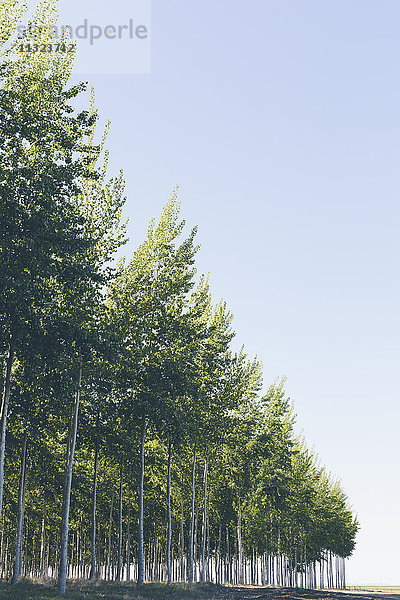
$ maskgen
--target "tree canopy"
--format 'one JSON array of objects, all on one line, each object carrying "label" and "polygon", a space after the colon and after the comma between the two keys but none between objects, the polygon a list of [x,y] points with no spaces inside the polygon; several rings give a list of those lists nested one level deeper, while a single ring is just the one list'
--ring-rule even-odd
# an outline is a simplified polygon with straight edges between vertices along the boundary
[{"label": "tree canopy", "polygon": [[[212,580],[217,582],[317,586],[317,571],[320,585],[345,586],[344,559],[352,554],[358,525],[342,487],[322,466],[294,431],[295,417],[281,378],[263,391],[261,362],[234,348],[233,317],[225,301],[213,301],[208,278],[196,274],[197,229],[186,230],[175,191],[157,221],[151,220],[145,241],[138,245],[131,258],[115,263],[116,254],[126,240],[126,224],[122,219],[124,200],[124,173],[108,177],[107,129],[99,135],[93,94],[86,110],[76,111],[73,100],[85,92],[85,85],[67,87],[72,64],[68,57],[19,55],[14,31],[26,7],[23,1],[7,0],[0,15],[0,188],[0,350],[3,359],[0,458],[0,576],[17,583],[20,575],[59,578],[59,593],[64,594],[67,577],[151,580]],[[55,1],[43,0],[36,11],[38,23],[56,23]]]}]

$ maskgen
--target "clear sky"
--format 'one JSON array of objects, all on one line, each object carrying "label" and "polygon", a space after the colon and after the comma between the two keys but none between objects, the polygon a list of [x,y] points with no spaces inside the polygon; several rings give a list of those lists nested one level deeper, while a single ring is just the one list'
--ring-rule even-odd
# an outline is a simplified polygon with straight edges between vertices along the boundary
[{"label": "clear sky", "polygon": [[[398,0],[246,0],[153,0],[150,34],[152,61],[150,74],[137,74],[126,45],[114,67],[123,64],[122,74],[102,74],[101,54],[86,78],[94,84],[101,115],[113,122],[108,144],[113,169],[124,168],[127,181],[129,232],[134,245],[143,239],[148,218],[158,215],[174,186],[179,183],[182,212],[190,225],[199,224],[198,270],[210,273],[215,297],[224,297],[234,314],[238,342],[263,361],[266,385],[285,373],[288,393],[295,402],[298,428],[326,466],[340,478],[361,523],[356,550],[348,565],[349,584],[399,584],[400,494],[399,455],[400,281],[399,277],[400,105],[400,5]],[[132,1],[86,3],[68,0],[69,18],[109,19],[136,16]],[[119,40],[106,42],[114,53]],[[67,10],[67,0],[60,0],[60,9]]]}]

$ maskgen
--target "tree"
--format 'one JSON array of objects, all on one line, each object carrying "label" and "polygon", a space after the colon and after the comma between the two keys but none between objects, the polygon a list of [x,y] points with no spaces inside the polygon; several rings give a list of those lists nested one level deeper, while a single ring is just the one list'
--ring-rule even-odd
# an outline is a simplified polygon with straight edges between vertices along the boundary
[{"label": "tree", "polygon": [[196,249],[193,242],[195,230],[178,246],[174,245],[185,224],[178,222],[179,208],[175,193],[166,206],[156,228],[152,222],[149,227],[147,240],[135,253],[131,262],[119,272],[109,291],[108,304],[114,329],[120,332],[121,340],[120,353],[117,359],[118,369],[118,393],[124,408],[126,424],[133,420],[140,426],[140,461],[141,467],[139,483],[139,564],[138,585],[142,585],[144,580],[144,552],[143,509],[144,453],[147,425],[149,421],[156,424],[163,420],[175,403],[182,378],[180,372],[181,368],[185,369],[186,340],[191,328],[187,326],[185,307],[188,302],[188,293],[193,284],[193,259]]},{"label": "tree", "polygon": [[[77,319],[79,308],[85,313],[104,284],[104,264],[122,241],[123,235],[119,222],[122,203],[123,182],[122,175],[116,180],[105,184],[106,163],[98,174],[96,164],[100,149],[93,144],[94,126],[97,116],[94,109],[74,114],[70,102],[84,89],[81,85],[65,91],[65,83],[70,71],[70,60],[51,57],[21,56],[15,61],[10,61],[1,67],[0,106],[0,152],[2,160],[0,184],[0,217],[2,225],[0,232],[0,266],[4,275],[1,285],[0,321],[3,343],[8,345],[7,369],[4,381],[1,416],[0,463],[0,513],[1,509],[6,426],[12,369],[15,356],[21,356],[27,339],[34,346],[43,328],[60,311],[55,302],[61,297],[75,309],[75,326],[82,329],[82,318]],[[55,23],[54,2],[42,2],[36,13],[36,21],[46,25],[40,35],[49,35],[49,26]],[[3,45],[8,41],[19,7],[14,3],[12,7],[15,11],[9,21],[3,21]],[[72,468],[74,439],[70,440],[67,475]],[[67,330],[56,338],[71,342],[71,318]],[[55,329],[53,321],[45,332],[51,336]],[[79,393],[76,393],[75,412],[77,420]],[[70,487],[68,474],[66,481],[66,491]],[[75,304],[69,302],[75,293]]]},{"label": "tree", "polygon": [[[146,548],[148,574],[159,580],[164,562],[166,583],[173,580],[179,554],[179,577],[192,579],[199,563],[203,581],[213,575],[218,582],[255,583],[260,577],[273,584],[315,586],[319,564],[320,582],[343,587],[345,579],[342,559],[352,553],[358,525],[339,485],[319,465],[315,457],[293,433],[293,413],[281,380],[260,397],[261,367],[257,360],[249,361],[244,352],[232,352],[232,316],[223,301],[213,306],[207,280],[202,278],[195,288],[195,228],[185,240],[175,193],[168,203],[157,225],[152,221],[146,238],[129,261],[112,268],[113,255],[125,240],[125,224],[120,221],[125,192],[123,174],[108,180],[108,155],[105,148],[108,125],[97,144],[96,115],[93,92],[87,111],[75,112],[72,105],[85,86],[67,87],[73,58],[52,53],[19,53],[15,30],[26,3],[7,0],[0,15],[0,183],[0,352],[5,359],[0,428],[0,575],[10,577],[12,561],[14,584],[21,573],[34,576],[59,575],[59,593],[65,593],[67,571],[82,578],[90,565],[91,577],[124,578],[124,540],[128,575],[132,556],[137,565],[139,586],[144,582],[144,552]],[[42,0],[35,16],[39,25],[56,24],[55,1]],[[48,39],[50,27],[42,27],[41,41]],[[138,515],[137,532],[132,517]]]}]

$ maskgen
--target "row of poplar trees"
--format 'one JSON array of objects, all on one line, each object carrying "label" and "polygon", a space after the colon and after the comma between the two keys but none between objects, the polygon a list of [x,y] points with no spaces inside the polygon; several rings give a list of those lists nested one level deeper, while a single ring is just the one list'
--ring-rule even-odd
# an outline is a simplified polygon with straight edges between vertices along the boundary
[{"label": "row of poplar trees", "polygon": [[[126,240],[126,224],[120,219],[125,197],[123,175],[108,179],[105,134],[95,143],[97,114],[92,99],[82,112],[73,107],[82,103],[83,85],[68,87],[73,58],[61,53],[19,53],[15,30],[24,13],[24,2],[9,0],[1,3],[0,32],[0,349],[3,359],[0,443],[0,576],[15,583],[23,576],[58,578],[59,593],[64,595],[67,577],[115,580],[205,581],[303,586],[345,586],[344,559],[352,553],[357,526],[344,493],[293,432],[293,412],[280,380],[262,394],[260,363],[232,350],[231,315],[224,302],[212,303],[207,278],[197,278],[194,266],[196,252],[195,229],[185,238],[175,193],[165,207],[159,222],[150,224],[147,237],[130,259],[113,268],[115,254]],[[43,26],[40,41],[45,42],[56,17],[54,2],[47,0],[38,5],[35,23]]]}]

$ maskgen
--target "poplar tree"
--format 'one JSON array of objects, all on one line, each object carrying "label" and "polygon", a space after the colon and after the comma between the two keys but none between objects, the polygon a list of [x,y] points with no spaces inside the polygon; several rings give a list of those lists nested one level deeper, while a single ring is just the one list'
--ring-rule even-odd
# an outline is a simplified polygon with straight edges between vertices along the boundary
[{"label": "poplar tree", "polygon": [[149,226],[147,239],[135,253],[131,262],[121,270],[109,291],[108,302],[110,313],[110,321],[115,329],[121,332],[120,354],[117,358],[118,371],[117,376],[118,390],[128,424],[132,419],[140,429],[140,452],[138,550],[138,586],[144,583],[144,492],[145,444],[148,422],[157,426],[171,410],[176,400],[181,368],[185,369],[188,332],[186,326],[185,308],[189,303],[188,294],[193,284],[194,271],[192,267],[196,250],[194,243],[195,230],[179,245],[177,241],[183,229],[184,222],[179,222],[179,206],[175,193],[166,206],[156,227],[153,221]]},{"label": "poplar tree", "polygon": [[[206,278],[194,288],[195,228],[185,240],[175,193],[169,201],[158,224],[151,222],[147,237],[128,262],[122,262],[114,273],[111,260],[125,240],[125,224],[120,222],[125,193],[123,173],[108,179],[108,156],[105,147],[108,124],[97,142],[96,113],[93,91],[86,110],[77,113],[71,106],[85,86],[67,87],[74,55],[19,53],[15,29],[26,7],[24,1],[5,0],[0,15],[0,236],[0,353],[5,357],[0,428],[0,504],[2,575],[9,575],[15,545],[13,584],[26,568],[32,576],[45,576],[48,566],[59,575],[59,594],[64,594],[68,567],[79,577],[90,562],[92,579],[103,570],[111,580],[115,559],[117,580],[123,577],[123,543],[125,539],[129,578],[131,558],[137,547],[138,585],[144,584],[146,544],[150,575],[157,579],[160,560],[166,561],[166,582],[172,581],[179,538],[180,578],[185,577],[184,558],[186,548],[189,580],[193,581],[199,545],[201,549],[201,580],[214,573],[217,581],[253,582],[260,560],[267,583],[316,586],[316,564],[320,564],[320,581],[344,586],[343,558],[352,554],[358,525],[340,485],[320,468],[314,455],[293,435],[293,412],[284,391],[284,381],[277,382],[260,397],[261,365],[232,350],[232,316],[223,301],[213,306]],[[42,0],[34,17],[41,30],[38,41],[50,41],[50,26],[56,22],[55,0]],[[131,544],[132,517],[138,515],[137,544]],[[7,484],[2,512],[5,454]],[[83,539],[90,540],[90,551],[84,548]]]},{"label": "poplar tree", "polygon": [[[122,242],[123,234],[119,224],[122,204],[123,177],[106,184],[107,157],[100,172],[96,164],[101,148],[93,143],[97,113],[93,109],[75,114],[70,102],[85,88],[81,85],[67,90],[66,85],[71,68],[71,57],[30,53],[14,56],[17,45],[11,34],[24,6],[13,3],[9,6],[11,13],[7,18],[2,13],[1,38],[3,54],[8,60],[0,69],[0,152],[2,160],[0,176],[0,268],[2,272],[0,314],[2,336],[8,355],[2,395],[0,452],[0,510],[1,514],[6,426],[14,358],[22,355],[27,339],[34,346],[38,331],[45,326],[50,336],[58,327],[57,340],[75,345],[78,363],[82,364],[81,346],[88,341],[82,339],[82,330],[91,329],[100,289],[105,280],[104,265]],[[82,370],[79,365],[75,403],[66,468],[63,538],[67,536],[69,495],[78,416],[80,386]],[[40,42],[49,41],[51,28],[56,22],[55,2],[42,2],[36,11],[35,24],[42,25]],[[62,565],[60,593],[66,590]],[[62,545],[62,563],[66,547],[66,541]],[[69,325],[60,329],[62,320]],[[68,317],[62,307],[68,306]]]}]

